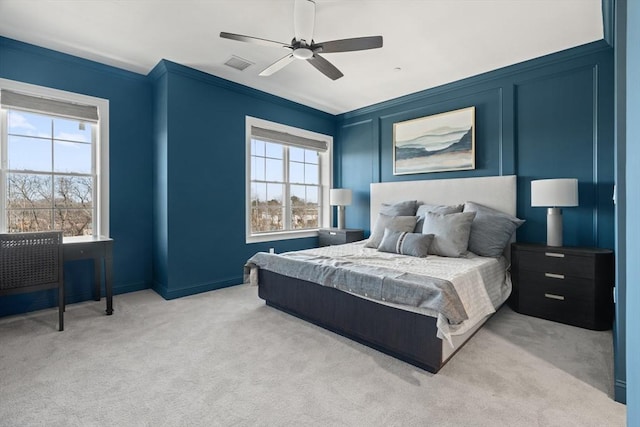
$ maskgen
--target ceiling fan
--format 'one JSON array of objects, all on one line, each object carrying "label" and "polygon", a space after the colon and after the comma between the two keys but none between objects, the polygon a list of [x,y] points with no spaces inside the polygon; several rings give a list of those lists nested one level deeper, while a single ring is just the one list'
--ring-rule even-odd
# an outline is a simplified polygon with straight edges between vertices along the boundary
[{"label": "ceiling fan", "polygon": [[319,71],[334,81],[344,75],[336,67],[323,57],[319,53],[333,53],[373,49],[383,47],[383,36],[371,36],[328,41],[317,43],[313,41],[313,35],[315,20],[315,0],[295,0],[294,7],[294,31],[295,35],[290,44],[249,36],[224,32],[220,32],[220,37],[233,40],[274,47],[291,49],[290,53],[270,65],[258,75],[263,76],[268,76],[280,70],[296,59],[306,60]]}]

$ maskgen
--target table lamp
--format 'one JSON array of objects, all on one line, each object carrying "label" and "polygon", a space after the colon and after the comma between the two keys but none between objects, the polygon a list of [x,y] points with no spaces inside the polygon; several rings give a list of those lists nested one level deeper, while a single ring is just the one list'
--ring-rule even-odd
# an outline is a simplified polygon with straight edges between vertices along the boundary
[{"label": "table lamp", "polygon": [[535,180],[531,181],[531,207],[548,207],[547,214],[547,245],[557,247],[562,246],[563,242],[562,207],[573,207],[578,206],[578,180],[572,178],[552,179]]},{"label": "table lamp", "polygon": [[349,189],[330,189],[329,200],[330,206],[338,206],[338,229],[345,229],[345,206],[352,204],[352,191]]}]

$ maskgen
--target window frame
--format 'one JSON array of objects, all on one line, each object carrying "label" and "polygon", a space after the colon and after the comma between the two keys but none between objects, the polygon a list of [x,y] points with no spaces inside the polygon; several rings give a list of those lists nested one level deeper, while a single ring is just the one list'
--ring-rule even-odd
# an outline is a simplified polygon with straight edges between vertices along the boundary
[{"label": "window frame", "polygon": [[[93,236],[109,237],[109,100],[81,94],[0,78],[0,89],[4,89],[17,92],[36,97],[48,98],[60,101],[90,105],[97,107],[99,119],[97,123],[91,125],[95,130],[95,146],[92,150],[92,168],[96,177],[96,185],[93,191],[93,209],[95,213],[93,221]],[[7,157],[8,143],[8,124],[7,109],[0,107],[0,232],[7,233],[6,210],[8,161]],[[86,238],[86,236],[64,237],[70,239]]]},{"label": "window frame", "polygon": [[[333,148],[333,137],[299,128],[294,127],[249,116],[246,116],[245,125],[245,162],[245,231],[246,243],[255,243],[318,236],[318,229],[328,227],[332,220],[332,211],[329,205],[329,190],[332,186]],[[290,229],[279,231],[252,233],[251,222],[251,156],[252,126],[263,128],[302,137],[327,142],[327,148],[326,152],[319,152],[319,185],[320,195],[319,199],[321,206],[318,228],[311,229],[295,230]],[[290,182],[287,171],[283,170],[285,180],[284,184],[285,188],[283,198],[288,199],[290,185],[295,185]],[[291,221],[291,211],[287,209],[284,223],[290,227]],[[283,168],[289,170],[288,155],[283,162]]]}]

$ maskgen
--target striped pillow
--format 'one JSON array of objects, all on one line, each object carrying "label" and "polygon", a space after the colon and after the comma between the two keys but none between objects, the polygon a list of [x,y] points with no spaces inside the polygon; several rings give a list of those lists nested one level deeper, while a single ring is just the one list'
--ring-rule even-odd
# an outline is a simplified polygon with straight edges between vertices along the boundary
[{"label": "striped pillow", "polygon": [[386,228],[381,242],[378,248],[378,251],[388,252],[417,257],[426,257],[428,254],[429,248],[433,240],[434,234],[411,233],[391,230]]}]

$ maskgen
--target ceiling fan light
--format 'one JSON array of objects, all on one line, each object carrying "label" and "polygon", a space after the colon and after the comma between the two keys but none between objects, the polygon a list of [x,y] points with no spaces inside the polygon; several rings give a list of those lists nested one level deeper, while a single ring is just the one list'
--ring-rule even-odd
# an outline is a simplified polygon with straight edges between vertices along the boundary
[{"label": "ceiling fan light", "polygon": [[305,60],[310,58],[313,57],[313,53],[310,49],[300,47],[302,48],[298,48],[293,51],[293,56],[298,59],[303,59]]}]

